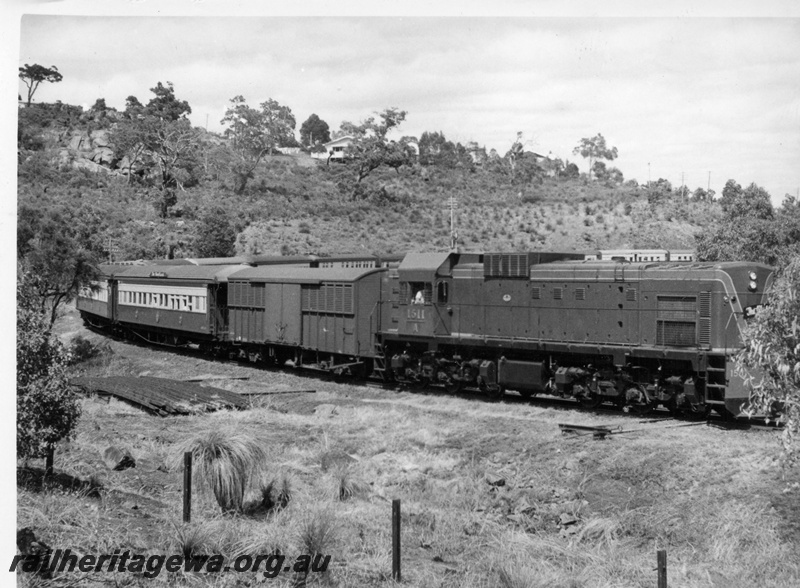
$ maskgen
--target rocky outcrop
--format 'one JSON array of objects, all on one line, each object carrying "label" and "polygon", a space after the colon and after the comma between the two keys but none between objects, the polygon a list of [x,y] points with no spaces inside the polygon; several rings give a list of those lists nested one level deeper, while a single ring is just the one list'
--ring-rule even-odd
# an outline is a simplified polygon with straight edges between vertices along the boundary
[{"label": "rocky outcrop", "polygon": [[107,172],[116,171],[120,164],[120,160],[114,155],[113,147],[108,139],[108,130],[103,129],[92,131],[72,131],[61,140],[68,145],[59,151],[58,161],[61,166],[70,166],[81,169],[85,169],[95,172]]}]

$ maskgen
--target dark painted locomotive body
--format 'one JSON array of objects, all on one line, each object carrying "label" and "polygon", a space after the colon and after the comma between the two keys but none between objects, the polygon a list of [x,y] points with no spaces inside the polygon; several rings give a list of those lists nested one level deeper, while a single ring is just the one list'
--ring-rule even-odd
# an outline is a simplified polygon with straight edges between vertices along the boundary
[{"label": "dark painted locomotive body", "polygon": [[475,386],[494,396],[513,389],[525,396],[541,393],[573,398],[590,407],[607,401],[641,413],[660,404],[676,412],[703,414],[712,408],[723,414],[738,414],[748,395],[743,382],[733,373],[730,358],[741,346],[741,330],[760,305],[773,276],[771,267],[753,263],[637,263],[584,260],[582,254],[533,252],[492,254],[466,253],[408,254],[387,259],[358,256],[335,258],[262,258],[258,265],[238,260],[167,265],[103,266],[103,278],[95,290],[82,292],[77,306],[88,323],[162,343],[177,345],[195,344],[209,351],[276,363],[402,382],[414,387],[438,383],[452,391]]}]

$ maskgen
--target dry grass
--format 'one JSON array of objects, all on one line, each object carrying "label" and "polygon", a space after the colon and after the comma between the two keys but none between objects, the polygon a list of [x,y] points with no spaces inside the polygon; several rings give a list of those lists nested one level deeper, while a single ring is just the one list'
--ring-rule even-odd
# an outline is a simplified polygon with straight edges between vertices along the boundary
[{"label": "dry grass", "polygon": [[[104,485],[98,497],[59,488],[18,489],[18,527],[29,526],[49,545],[91,553],[119,549],[236,555],[321,553],[333,555],[327,576],[308,575],[307,583],[342,586],[391,585],[391,499],[402,499],[403,585],[484,588],[501,586],[616,587],[655,586],[655,550],[668,549],[670,585],[693,588],[766,586],[792,588],[800,584],[800,472],[783,472],[774,458],[779,448],[777,436],[757,431],[724,431],[701,426],[666,429],[661,424],[641,425],[635,417],[574,411],[557,403],[491,403],[436,394],[391,393],[236,365],[205,363],[114,342],[112,365],[174,377],[189,373],[221,373],[251,378],[226,383],[232,389],[266,385],[288,389],[316,388],[317,395],[277,395],[268,405],[247,410],[164,419],[148,416],[113,400],[108,404],[86,399],[77,439],[56,452],[56,468],[86,481],[93,475]],[[192,525],[180,524],[182,471],[176,462],[189,439],[206,439],[196,455],[223,455],[222,439],[245,437],[225,473],[247,470],[247,481],[226,481],[221,503],[213,492],[195,494]],[[648,431],[599,441],[562,436],[556,424],[561,422],[617,426]],[[161,575],[154,584],[227,586],[264,580],[260,576],[230,573],[193,580]],[[107,472],[98,456],[107,443],[130,447],[138,466],[122,472]],[[128,574],[86,576],[75,573],[60,578],[61,585],[85,583],[129,585],[140,580]],[[331,452],[353,456],[355,462],[321,471],[320,457]],[[313,413],[319,403],[337,404],[338,414],[323,419]],[[239,495],[244,515],[222,515],[221,504],[234,508]],[[270,582],[287,587],[297,578],[285,573]]]}]

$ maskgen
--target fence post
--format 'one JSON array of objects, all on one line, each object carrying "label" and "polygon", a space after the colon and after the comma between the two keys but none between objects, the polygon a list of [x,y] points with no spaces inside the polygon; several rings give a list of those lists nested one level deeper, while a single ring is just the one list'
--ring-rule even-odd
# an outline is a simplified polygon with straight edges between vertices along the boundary
[{"label": "fence post", "polygon": [[183,505],[183,520],[185,523],[189,523],[191,518],[191,496],[192,466],[192,452],[184,452],[184,482]]},{"label": "fence post", "polygon": [[666,550],[657,550],[657,562],[658,584],[658,588],[667,588],[667,554]]},{"label": "fence post", "polygon": [[401,515],[400,500],[395,498],[392,502],[392,577],[397,582],[401,582],[401,558],[400,543]]},{"label": "fence post", "polygon": [[45,461],[45,468],[44,477],[50,477],[53,475],[54,465],[54,448],[51,444],[46,450]]}]

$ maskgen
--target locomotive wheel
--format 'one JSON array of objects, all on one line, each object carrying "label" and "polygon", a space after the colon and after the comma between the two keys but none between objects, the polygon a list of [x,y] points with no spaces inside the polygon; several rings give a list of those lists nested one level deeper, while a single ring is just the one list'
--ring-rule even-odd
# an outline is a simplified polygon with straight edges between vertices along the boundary
[{"label": "locomotive wheel", "polygon": [[579,402],[582,407],[590,409],[597,408],[601,404],[603,400],[602,396],[593,392],[589,391],[587,394],[580,397]]},{"label": "locomotive wheel", "polygon": [[490,388],[487,389],[488,397],[494,400],[498,400],[502,398],[505,394],[505,390],[502,386],[498,386],[498,387],[494,389]]},{"label": "locomotive wheel", "polygon": [[420,377],[421,378],[409,380],[408,384],[411,389],[416,390],[423,390],[428,386],[429,382],[428,378]]},{"label": "locomotive wheel", "polygon": [[681,410],[680,415],[688,420],[695,421],[699,421],[707,419],[711,411],[711,407],[707,405],[699,405]]},{"label": "locomotive wheel", "polygon": [[627,388],[623,397],[625,404],[624,409],[639,415],[643,415],[652,411],[655,407],[656,403],[648,398],[643,388],[637,385],[634,385]]},{"label": "locomotive wheel", "polygon": [[464,387],[464,382],[460,380],[456,380],[451,378],[448,378],[444,385],[445,389],[448,393],[455,394],[459,393]]},{"label": "locomotive wheel", "polygon": [[692,421],[698,421],[706,419],[709,415],[711,410],[710,406],[704,405],[699,405],[677,406],[677,402],[675,396],[668,402],[667,407],[671,415],[676,418],[681,418]]}]

